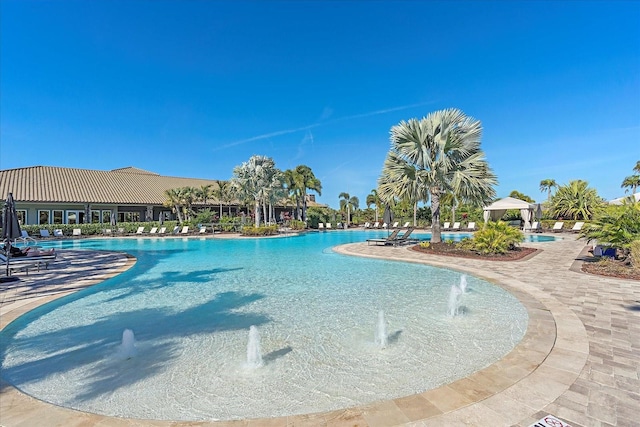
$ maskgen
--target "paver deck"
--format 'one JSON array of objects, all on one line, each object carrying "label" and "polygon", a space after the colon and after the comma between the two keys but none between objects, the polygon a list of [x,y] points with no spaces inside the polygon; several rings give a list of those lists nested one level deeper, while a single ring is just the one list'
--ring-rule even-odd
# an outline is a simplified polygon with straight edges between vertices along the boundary
[{"label": "paver deck", "polygon": [[[0,383],[0,425],[8,427],[36,426],[406,426],[529,426],[549,413],[574,426],[638,426],[640,417],[640,282],[583,274],[577,267],[586,244],[566,232],[562,241],[525,244],[542,250],[531,258],[514,262],[482,261],[420,254],[407,247],[368,246],[365,242],[344,245],[334,249],[343,254],[423,263],[459,270],[488,280],[506,289],[520,299],[527,309],[530,319],[527,332],[521,343],[502,360],[464,379],[420,394],[332,412],[278,418],[221,422],[176,422],[124,419],[84,413],[51,405],[23,394],[5,382]],[[98,282],[129,267],[134,262],[123,254],[113,253],[92,254],[85,251],[60,251],[60,261],[45,271],[23,275],[17,284],[2,283],[0,299],[0,328],[23,313],[53,299]]]}]

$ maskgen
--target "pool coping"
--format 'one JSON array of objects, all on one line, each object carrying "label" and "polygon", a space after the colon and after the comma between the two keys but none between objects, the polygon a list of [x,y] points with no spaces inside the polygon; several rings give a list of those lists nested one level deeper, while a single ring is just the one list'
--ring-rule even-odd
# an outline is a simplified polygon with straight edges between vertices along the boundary
[{"label": "pool coping", "polygon": [[[585,365],[589,351],[589,342],[584,325],[572,310],[554,297],[535,287],[486,267],[482,269],[473,266],[451,265],[451,260],[436,256],[419,260],[411,259],[408,250],[369,246],[365,242],[346,244],[333,249],[337,252],[347,255],[421,263],[462,271],[487,280],[506,289],[521,301],[529,313],[529,324],[524,338],[509,354],[495,363],[467,377],[422,393],[350,408],[320,413],[263,419],[251,419],[227,421],[182,422],[117,418],[81,412],[43,402],[22,393],[4,381],[0,385],[0,404],[1,422],[7,426],[29,425],[29,420],[35,420],[44,416],[65,425],[104,425],[207,426],[242,425],[253,426],[330,425],[334,426],[359,425],[378,426],[426,424],[441,425],[469,424],[482,425],[511,425],[532,419],[573,384]],[[27,311],[73,291],[41,297],[2,313],[2,328],[11,321]],[[114,268],[108,274],[118,274],[133,265],[132,260],[121,253],[129,262]],[[105,280],[106,276],[87,283],[87,287]]]}]

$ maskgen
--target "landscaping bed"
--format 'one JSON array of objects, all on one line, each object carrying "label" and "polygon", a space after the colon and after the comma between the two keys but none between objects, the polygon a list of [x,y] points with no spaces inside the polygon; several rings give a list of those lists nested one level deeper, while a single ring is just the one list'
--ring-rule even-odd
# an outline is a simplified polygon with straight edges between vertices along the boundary
[{"label": "landscaping bed", "polygon": [[413,246],[413,250],[427,254],[450,256],[474,259],[498,261],[514,261],[522,259],[537,252],[539,249],[523,247],[518,247],[503,254],[482,254],[475,251],[459,248],[457,244],[448,242],[443,242],[439,243],[432,243],[426,248],[417,245]]},{"label": "landscaping bed", "polygon": [[582,271],[586,273],[597,275],[606,276],[624,279],[636,280],[640,280],[640,269],[634,268],[624,261],[615,260],[607,258],[592,257],[585,259],[582,265]]}]

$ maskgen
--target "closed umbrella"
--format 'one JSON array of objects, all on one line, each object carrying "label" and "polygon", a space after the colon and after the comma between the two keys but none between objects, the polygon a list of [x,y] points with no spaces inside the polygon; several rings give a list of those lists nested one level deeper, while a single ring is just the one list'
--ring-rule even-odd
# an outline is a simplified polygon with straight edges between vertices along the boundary
[{"label": "closed umbrella", "polygon": [[391,224],[393,220],[393,213],[390,208],[389,205],[386,205],[385,210],[383,216],[383,222],[387,224],[388,235],[389,233],[390,224]]},{"label": "closed umbrella", "polygon": [[0,279],[2,282],[6,281],[17,280],[17,278],[9,277],[9,261],[11,250],[11,241],[17,238],[21,237],[21,230],[17,215],[15,208],[15,205],[12,193],[9,193],[4,205],[3,212],[2,237],[6,251],[6,277]]}]

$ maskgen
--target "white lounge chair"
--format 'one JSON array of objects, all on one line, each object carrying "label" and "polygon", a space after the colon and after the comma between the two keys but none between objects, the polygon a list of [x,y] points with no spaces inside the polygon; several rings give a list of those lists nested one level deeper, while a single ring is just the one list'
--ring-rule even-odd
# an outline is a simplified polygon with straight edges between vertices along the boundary
[{"label": "white lounge chair", "polygon": [[381,229],[386,229],[388,228],[388,224],[385,222],[384,222],[381,227],[383,228]]},{"label": "white lounge chair", "polygon": [[49,233],[48,229],[41,229],[40,232],[40,236],[43,238],[47,238],[51,237],[50,233]]},{"label": "white lounge chair", "polygon": [[370,224],[369,222],[365,222],[363,226],[363,228],[370,228]]},{"label": "white lounge chair", "polygon": [[206,226],[201,226],[199,229],[199,233],[201,234],[205,234],[207,231],[207,230]]},{"label": "white lounge chair", "polygon": [[75,236],[80,236],[82,235],[81,230],[80,228],[77,228],[73,229],[72,235]]},{"label": "white lounge chair", "polygon": [[318,223],[318,228],[319,230],[323,230],[324,228],[324,223]]},{"label": "white lounge chair", "polygon": [[174,226],[173,230],[172,230],[171,234],[177,234],[179,233],[181,228],[179,227],[181,226]]},{"label": "white lounge chair", "polygon": [[397,228],[399,224],[399,222],[394,222],[392,226],[392,228]]},{"label": "white lounge chair", "polygon": [[137,232],[136,230],[136,234],[143,234],[145,229],[145,228],[143,225],[142,227],[138,227]]},{"label": "white lounge chair", "polygon": [[576,222],[572,228],[571,231],[574,232],[580,232],[584,225],[584,222]]},{"label": "white lounge chair", "polygon": [[189,232],[189,226],[183,226],[181,232],[181,234],[188,234]]},{"label": "white lounge chair", "polygon": [[375,222],[372,227],[372,228],[376,229],[379,228],[380,224],[379,222]]},{"label": "white lounge chair", "polygon": [[559,221],[555,223],[552,229],[553,232],[561,232],[563,228],[564,222],[561,222]]},{"label": "white lounge chair", "polygon": [[529,229],[525,229],[524,231],[536,232],[540,232],[541,231],[541,227],[539,222],[538,221],[534,221],[531,225]]},{"label": "white lounge chair", "polygon": [[28,233],[26,230],[21,230],[21,237],[15,239],[14,241],[14,245],[17,245],[19,242],[25,245],[30,245],[28,244],[32,243],[36,244],[37,243],[36,239],[32,238]]},{"label": "white lounge chair", "polygon": [[158,230],[158,234],[162,234],[162,235],[166,234],[166,227],[161,227],[159,231]]},{"label": "white lounge chair", "polygon": [[112,233],[112,229],[104,229],[103,232],[104,235],[111,235]]},{"label": "white lounge chair", "polygon": [[476,223],[474,222],[469,222],[466,229],[469,231],[475,231],[476,229]]},{"label": "white lounge chair", "polygon": [[451,228],[452,231],[459,231],[460,229],[460,222],[455,222]]},{"label": "white lounge chair", "polygon": [[159,227],[152,227],[149,233],[150,234],[157,234],[158,228]]},{"label": "white lounge chair", "polygon": [[60,229],[54,229],[54,237],[64,237],[64,234],[62,230]]},{"label": "white lounge chair", "polygon": [[451,227],[450,226],[450,222],[444,222],[443,225],[442,230],[449,231]]},{"label": "white lounge chair", "polygon": [[405,222],[402,228],[408,228],[410,225],[410,221],[406,221],[408,222]]},{"label": "white lounge chair", "polygon": [[325,226],[326,229],[332,229],[331,223],[326,223]]}]

